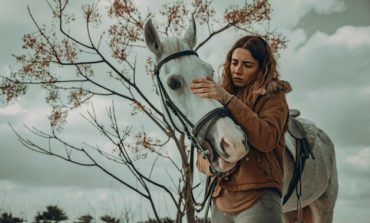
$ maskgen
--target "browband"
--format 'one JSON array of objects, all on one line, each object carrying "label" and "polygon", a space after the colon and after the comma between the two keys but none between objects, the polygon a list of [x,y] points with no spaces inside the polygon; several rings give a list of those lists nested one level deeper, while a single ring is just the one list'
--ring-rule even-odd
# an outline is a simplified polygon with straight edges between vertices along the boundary
[{"label": "browband", "polygon": [[198,56],[198,55],[195,51],[191,50],[183,50],[185,51],[180,51],[176,53],[170,55],[166,57],[158,63],[154,71],[154,75],[158,75],[160,70],[161,66],[169,61],[178,57],[186,56],[189,55],[193,55]]}]

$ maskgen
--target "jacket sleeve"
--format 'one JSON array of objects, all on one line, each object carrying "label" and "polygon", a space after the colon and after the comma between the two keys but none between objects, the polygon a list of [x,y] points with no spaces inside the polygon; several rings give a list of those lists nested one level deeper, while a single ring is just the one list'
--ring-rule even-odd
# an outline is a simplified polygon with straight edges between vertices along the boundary
[{"label": "jacket sleeve", "polygon": [[235,122],[240,125],[247,135],[248,143],[250,144],[258,150],[262,152],[268,152],[276,148],[281,136],[283,135],[285,124],[287,120],[289,110],[283,91],[272,95],[268,98],[264,100],[259,113],[254,112],[250,107],[236,97],[233,98],[227,106]]},{"label": "jacket sleeve", "polygon": [[208,161],[208,160],[203,158],[202,154],[198,153],[197,154],[197,158],[196,165],[199,171],[204,174],[208,176],[213,176],[213,175],[210,170],[210,165]]}]

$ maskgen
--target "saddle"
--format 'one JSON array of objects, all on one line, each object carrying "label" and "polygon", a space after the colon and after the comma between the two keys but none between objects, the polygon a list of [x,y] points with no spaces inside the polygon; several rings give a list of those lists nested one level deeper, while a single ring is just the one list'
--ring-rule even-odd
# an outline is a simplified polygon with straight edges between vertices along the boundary
[{"label": "saddle", "polygon": [[289,109],[288,131],[289,135],[294,138],[295,144],[291,146],[287,146],[287,150],[290,151],[295,162],[293,175],[288,187],[288,190],[283,199],[283,205],[287,202],[291,196],[294,190],[296,189],[301,177],[304,167],[306,159],[311,155],[312,159],[314,159],[314,154],[313,156],[312,150],[313,144],[308,142],[307,133],[305,128],[301,122],[297,118],[300,114],[299,110],[293,109]]},{"label": "saddle", "polygon": [[[292,151],[293,148],[288,148],[289,151],[291,151],[292,155],[302,154],[304,157],[309,158],[310,155],[314,160],[314,155],[312,152],[313,143],[309,143],[307,134],[306,130],[303,125],[297,118],[300,114],[300,111],[296,109],[290,109],[289,112],[288,129],[288,133],[294,138],[296,142],[295,151]],[[302,143],[305,145],[301,145],[300,141],[304,141]],[[296,160],[297,160],[296,157],[292,157]],[[302,150],[303,151],[298,151],[298,150]]]}]

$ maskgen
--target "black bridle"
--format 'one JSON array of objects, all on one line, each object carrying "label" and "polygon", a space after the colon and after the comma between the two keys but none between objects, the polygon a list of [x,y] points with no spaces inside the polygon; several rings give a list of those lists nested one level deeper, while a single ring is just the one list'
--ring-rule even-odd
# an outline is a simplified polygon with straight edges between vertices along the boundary
[{"label": "black bridle", "polygon": [[[220,173],[217,163],[218,161],[218,157],[228,158],[229,156],[222,148],[220,149],[213,147],[212,144],[207,142],[210,130],[217,121],[221,118],[231,116],[225,107],[220,107],[212,110],[206,114],[194,125],[188,118],[176,105],[169,96],[161,81],[159,73],[162,66],[169,61],[184,56],[199,56],[194,50],[185,50],[170,55],[161,60],[155,68],[154,73],[156,77],[161,98],[164,104],[165,109],[171,123],[177,131],[185,134],[191,142],[191,150],[189,165],[190,163],[191,175],[193,175],[194,152],[194,148],[196,148],[210,164],[211,171],[215,173]],[[193,196],[193,201],[194,205],[199,207],[196,211],[201,211],[204,207],[214,188],[216,182],[215,180],[211,183],[207,183],[208,185],[205,194],[204,200],[200,203],[196,202]],[[182,132],[175,124],[169,109],[172,111],[172,112],[180,122],[184,129]],[[205,140],[201,143],[199,139],[201,136]],[[204,148],[203,143],[206,143],[208,148]],[[201,130],[204,130],[204,134],[200,135]]]},{"label": "black bridle", "polygon": [[[180,110],[169,96],[165,88],[164,87],[159,75],[160,69],[163,65],[169,61],[180,57],[193,55],[198,56],[196,52],[192,50],[185,50],[170,55],[161,60],[156,67],[154,71],[157,81],[161,98],[165,105],[165,109],[167,113],[171,123],[177,131],[181,132],[186,134],[189,140],[191,140],[193,146],[210,162],[212,170],[216,172],[218,170],[216,166],[211,164],[218,159],[218,155],[224,158],[228,158],[229,156],[223,149],[219,149],[215,148],[209,142],[208,144],[212,149],[214,151],[209,151],[208,149],[204,149],[201,142],[199,140],[201,130],[204,130],[203,139],[208,140],[208,134],[215,123],[221,118],[229,116],[229,113],[227,109],[223,107],[220,107],[212,110],[206,114],[195,124],[192,123],[184,113]],[[180,122],[184,128],[184,131],[181,131],[176,125],[170,113],[169,108],[172,112]]]}]

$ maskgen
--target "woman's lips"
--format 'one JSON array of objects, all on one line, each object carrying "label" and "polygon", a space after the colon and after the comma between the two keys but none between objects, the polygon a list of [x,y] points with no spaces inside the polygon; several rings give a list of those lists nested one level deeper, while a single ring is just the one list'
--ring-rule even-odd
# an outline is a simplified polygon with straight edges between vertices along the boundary
[{"label": "woman's lips", "polygon": [[242,82],[244,80],[240,78],[233,78],[233,81],[236,82]]}]

